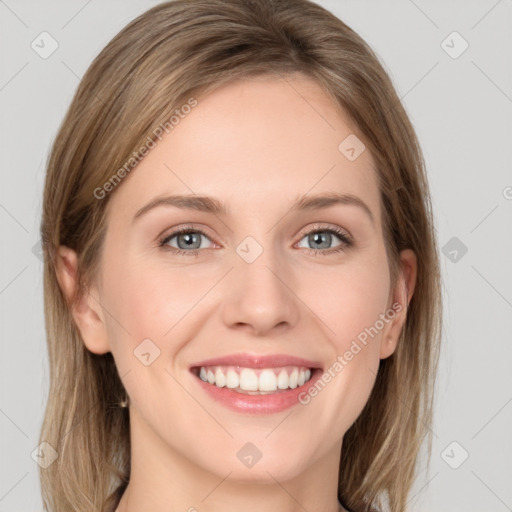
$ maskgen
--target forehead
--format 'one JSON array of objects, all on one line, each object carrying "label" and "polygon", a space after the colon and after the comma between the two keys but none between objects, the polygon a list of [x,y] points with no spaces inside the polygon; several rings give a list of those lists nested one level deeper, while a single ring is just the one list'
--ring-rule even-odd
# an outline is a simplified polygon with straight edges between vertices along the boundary
[{"label": "forehead", "polygon": [[216,197],[235,209],[260,205],[280,205],[284,207],[300,196],[308,193],[337,192],[357,195],[371,206],[376,219],[380,218],[378,189],[372,156],[366,149],[355,159],[348,159],[344,150],[361,136],[343,110],[332,101],[315,81],[302,76],[279,78],[264,76],[232,82],[202,97],[197,97],[197,104],[187,115],[182,115],[178,124],[156,144],[124,181],[112,199],[113,203],[122,203],[127,214],[159,195],[170,194],[194,194]]}]

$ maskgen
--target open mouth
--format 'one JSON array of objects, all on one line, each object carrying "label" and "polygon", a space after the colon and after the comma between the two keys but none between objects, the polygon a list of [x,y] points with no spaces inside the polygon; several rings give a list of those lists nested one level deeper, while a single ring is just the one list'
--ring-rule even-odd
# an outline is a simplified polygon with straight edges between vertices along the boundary
[{"label": "open mouth", "polygon": [[225,388],[243,394],[260,395],[280,393],[295,389],[309,382],[316,373],[322,369],[290,365],[286,366],[266,368],[255,368],[227,365],[191,367],[192,374],[204,382],[218,388]]}]

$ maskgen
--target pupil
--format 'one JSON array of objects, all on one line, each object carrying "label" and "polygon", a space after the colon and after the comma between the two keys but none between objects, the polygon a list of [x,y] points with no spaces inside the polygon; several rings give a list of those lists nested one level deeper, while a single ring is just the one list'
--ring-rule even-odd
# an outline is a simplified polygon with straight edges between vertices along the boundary
[{"label": "pupil", "polygon": [[194,234],[188,233],[184,234],[181,236],[185,239],[185,243],[187,247],[191,247],[189,246],[195,243],[193,242],[197,242],[197,240],[193,240],[198,237]]},{"label": "pupil", "polygon": [[[325,242],[326,237],[329,242],[330,241],[329,237],[332,236],[329,234],[324,232],[322,233],[317,233],[313,234],[313,237],[314,243],[318,243],[322,244],[322,238]],[[328,241],[327,243],[324,242],[324,244],[323,248],[328,247],[329,245]]]}]

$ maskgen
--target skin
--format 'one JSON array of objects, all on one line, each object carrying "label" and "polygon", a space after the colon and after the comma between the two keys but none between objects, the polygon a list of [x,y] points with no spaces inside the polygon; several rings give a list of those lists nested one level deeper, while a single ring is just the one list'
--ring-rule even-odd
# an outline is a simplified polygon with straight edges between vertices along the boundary
[{"label": "skin", "polygon": [[[401,277],[392,288],[382,230],[382,212],[372,156],[367,149],[354,161],[349,161],[337,147],[351,132],[363,138],[347,117],[312,80],[298,75],[285,80],[262,77],[232,83],[198,100],[198,105],[162,140],[115,190],[108,206],[108,228],[99,272],[85,297],[73,307],[73,315],[88,350],[99,355],[111,351],[130,399],[132,475],[117,512],[205,511],[217,512],[274,510],[293,512],[299,510],[337,512],[337,480],[343,435],[361,413],[375,381],[379,361],[394,353],[416,278],[416,257],[410,249],[400,253]],[[279,413],[254,416],[231,411],[207,396],[188,367],[201,360],[235,353],[270,354],[282,353],[319,361],[325,369],[349,349],[353,340],[398,301],[403,307],[308,405],[299,405]],[[154,198],[172,194],[208,195],[227,203],[227,216],[160,205],[134,221],[135,213]],[[158,246],[158,237],[190,223],[206,232],[197,256],[177,255]],[[333,191],[353,194],[366,203],[374,218],[373,222],[362,208],[352,205],[336,205],[320,210],[291,212],[296,197]],[[76,254],[67,247],[59,248],[58,282],[69,299],[76,293]],[[342,244],[335,234],[323,245],[306,235],[320,225],[321,230],[337,227],[352,237],[354,245],[336,253],[326,253]],[[147,337],[159,348],[161,355],[145,367],[132,351]],[[253,263],[247,263],[235,250],[247,236],[252,236],[264,250]],[[249,441],[258,447],[263,456],[251,469],[242,464],[235,454]],[[167,245],[186,247],[183,237],[174,237]]]}]

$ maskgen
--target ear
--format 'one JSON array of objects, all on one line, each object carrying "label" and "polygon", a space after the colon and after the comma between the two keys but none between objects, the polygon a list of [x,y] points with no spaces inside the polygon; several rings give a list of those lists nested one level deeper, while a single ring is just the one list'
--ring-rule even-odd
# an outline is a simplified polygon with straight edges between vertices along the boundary
[{"label": "ear", "polygon": [[76,252],[69,248],[64,246],[60,246],[57,252],[56,263],[56,274],[59,285],[66,298],[70,311],[79,330],[85,345],[89,351],[98,354],[103,354],[110,351],[110,347],[108,341],[106,325],[104,320],[103,309],[99,301],[94,296],[99,297],[96,290],[86,290],[83,297],[77,299],[78,287],[78,258]]},{"label": "ear", "polygon": [[417,270],[417,259],[415,253],[410,249],[405,249],[400,254],[400,270],[395,287],[390,294],[391,298],[386,315],[390,319],[394,311],[394,316],[385,326],[381,341],[380,358],[384,359],[392,355],[396,348],[400,334],[405,323],[407,313],[407,309],[414,292],[416,282]]}]

